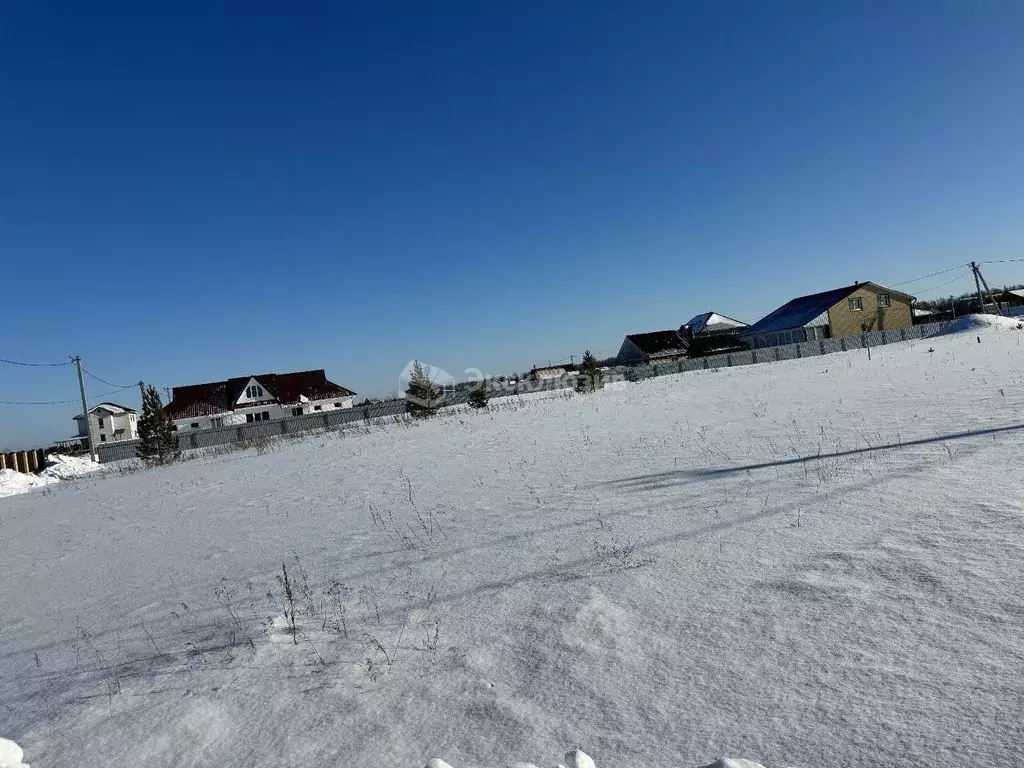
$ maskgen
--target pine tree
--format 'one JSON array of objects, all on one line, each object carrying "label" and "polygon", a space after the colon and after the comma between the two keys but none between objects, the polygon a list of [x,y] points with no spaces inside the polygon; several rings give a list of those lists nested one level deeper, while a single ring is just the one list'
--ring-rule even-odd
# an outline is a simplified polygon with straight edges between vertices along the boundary
[{"label": "pine tree", "polygon": [[151,385],[144,388],[142,410],[138,423],[139,442],[136,449],[137,456],[150,465],[165,465],[181,457],[181,452],[178,446],[171,419],[163,406],[158,390]]},{"label": "pine tree", "polygon": [[599,365],[595,357],[590,350],[586,350],[579,368],[576,384],[576,391],[579,393],[588,393],[603,388],[603,374]]},{"label": "pine tree", "polygon": [[439,392],[437,388],[425,373],[419,361],[414,361],[405,395],[407,412],[414,418],[425,418],[434,414],[439,406]]},{"label": "pine tree", "polygon": [[487,408],[489,399],[487,389],[487,380],[481,380],[471,387],[468,399],[468,404],[471,408],[478,409]]}]

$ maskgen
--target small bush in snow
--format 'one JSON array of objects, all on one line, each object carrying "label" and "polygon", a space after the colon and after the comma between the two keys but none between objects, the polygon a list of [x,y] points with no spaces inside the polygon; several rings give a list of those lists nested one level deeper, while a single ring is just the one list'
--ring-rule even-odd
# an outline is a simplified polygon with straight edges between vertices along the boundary
[{"label": "small bush in snow", "polygon": [[580,393],[589,393],[603,388],[603,374],[595,357],[589,349],[585,351],[580,367],[576,383],[576,391]]}]

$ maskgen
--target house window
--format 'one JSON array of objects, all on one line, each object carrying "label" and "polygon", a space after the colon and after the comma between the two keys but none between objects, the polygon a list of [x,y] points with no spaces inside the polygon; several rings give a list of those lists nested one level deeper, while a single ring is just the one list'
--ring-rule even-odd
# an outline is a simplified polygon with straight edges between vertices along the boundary
[{"label": "house window", "polygon": [[198,422],[194,422],[190,424],[190,428],[193,429],[197,429],[199,428],[199,424]]},{"label": "house window", "polygon": [[314,407],[314,411],[321,411],[323,406],[317,405],[315,406]]},{"label": "house window", "polygon": [[292,415],[295,416],[302,416],[303,414],[303,410],[301,407],[297,407],[292,409]]},{"label": "house window", "polygon": [[861,311],[863,308],[863,299],[859,297],[853,297],[849,299],[849,307],[851,311]]},{"label": "house window", "polygon": [[211,426],[215,428],[223,426],[223,417],[215,417],[211,419]]},{"label": "house window", "polygon": [[877,297],[877,304],[879,308],[886,308],[890,306],[890,295],[886,293],[884,294],[879,294]]},{"label": "house window", "polygon": [[255,385],[249,385],[246,390],[246,397],[249,399],[258,399],[264,397],[264,392],[261,386]]},{"label": "house window", "polygon": [[248,423],[264,421],[269,421],[269,414],[268,410],[263,412],[251,413],[246,414],[246,420]]},{"label": "house window", "polygon": [[106,442],[106,435],[101,434],[100,437],[100,441],[102,442]]},{"label": "house window", "polygon": [[98,427],[101,429],[105,428],[104,427],[104,419],[99,417],[98,422]]},{"label": "house window", "polygon": [[335,404],[334,402],[334,407],[339,409],[342,408],[343,408],[343,404],[340,402],[336,402]]}]

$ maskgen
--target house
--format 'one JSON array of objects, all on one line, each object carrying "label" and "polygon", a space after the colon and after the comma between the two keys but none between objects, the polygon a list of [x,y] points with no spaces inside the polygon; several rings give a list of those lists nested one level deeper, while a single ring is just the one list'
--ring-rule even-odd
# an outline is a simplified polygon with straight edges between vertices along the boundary
[{"label": "house", "polygon": [[869,332],[912,327],[912,296],[871,282],[858,282],[849,286],[793,299],[746,329],[741,336],[751,348],[768,347],[821,339],[854,335]]},{"label": "house", "polygon": [[[94,435],[97,443],[115,442],[125,440],[132,440],[138,437],[137,421],[138,417],[137,411],[129,407],[108,402],[103,402],[90,409],[88,413]],[[78,426],[78,437],[66,442],[79,442],[85,447],[88,443],[89,430],[83,414],[78,414],[74,418]]]},{"label": "house", "polygon": [[1015,289],[1011,290],[1006,290],[994,296],[1001,307],[1006,308],[1010,308],[1024,306],[1024,289]]},{"label": "house", "polygon": [[746,346],[741,337],[741,333],[748,327],[746,323],[715,312],[707,312],[696,316],[680,327],[678,333],[688,344],[688,357],[695,357],[744,350]]},{"label": "house", "polygon": [[165,407],[177,430],[204,429],[266,421],[352,407],[354,392],[328,380],[323,369],[298,372],[249,375],[221,381],[173,388],[171,402]]},{"label": "house", "polygon": [[645,333],[626,335],[616,359],[619,364],[629,365],[671,362],[687,356],[688,350],[687,342],[682,338],[676,330],[665,330]]},{"label": "house", "polygon": [[685,328],[693,337],[734,334],[748,327],[747,323],[713,312],[705,312],[692,318],[681,326],[680,333]]},{"label": "house", "polygon": [[565,376],[568,372],[576,370],[576,365],[571,363],[563,363],[561,364],[550,364],[543,366],[534,366],[528,374],[529,379],[533,381],[540,381],[552,379],[560,379]]}]

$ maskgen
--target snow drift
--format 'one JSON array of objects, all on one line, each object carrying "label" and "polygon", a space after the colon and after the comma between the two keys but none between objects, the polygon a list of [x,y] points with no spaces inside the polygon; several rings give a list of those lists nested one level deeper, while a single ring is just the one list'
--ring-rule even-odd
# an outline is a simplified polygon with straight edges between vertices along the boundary
[{"label": "snow drift", "polygon": [[63,481],[100,471],[101,465],[94,463],[88,458],[74,457],[57,454],[51,454],[46,457],[46,467],[37,474],[22,473],[11,469],[0,470],[0,497],[25,493]]},{"label": "snow drift", "polygon": [[927,338],[932,338],[940,336],[981,331],[1017,331],[1024,330],[1024,320],[1017,318],[992,315],[973,314],[964,316],[954,321],[950,325]]}]

